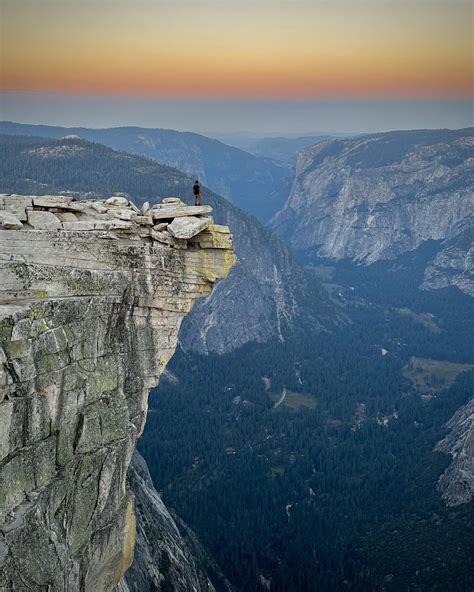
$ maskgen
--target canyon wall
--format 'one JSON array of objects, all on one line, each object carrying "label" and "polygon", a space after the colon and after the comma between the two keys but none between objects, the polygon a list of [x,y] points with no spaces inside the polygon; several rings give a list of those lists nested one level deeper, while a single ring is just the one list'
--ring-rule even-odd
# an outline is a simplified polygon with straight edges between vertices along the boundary
[{"label": "canyon wall", "polygon": [[433,289],[455,285],[469,295],[474,294],[472,263],[472,241],[474,222],[473,128],[459,130],[420,130],[382,133],[341,140],[327,140],[301,151],[298,158],[295,182],[287,202],[270,223],[274,231],[294,249],[305,252],[307,256],[330,258],[336,260],[350,259],[360,264],[368,265],[377,261],[394,259],[416,249],[426,241],[439,241],[439,253],[427,268],[422,288]]},{"label": "canyon wall", "polygon": [[208,205],[202,208],[185,207],[175,198],[141,211],[124,197],[77,202],[68,197],[30,197],[0,195],[0,590],[103,591],[115,588],[132,561],[135,542],[135,519],[133,498],[126,477],[135,446],[146,420],[148,391],[157,385],[162,372],[175,350],[181,321],[198,298],[209,295],[217,280],[226,276],[235,262],[228,227],[213,225]]}]

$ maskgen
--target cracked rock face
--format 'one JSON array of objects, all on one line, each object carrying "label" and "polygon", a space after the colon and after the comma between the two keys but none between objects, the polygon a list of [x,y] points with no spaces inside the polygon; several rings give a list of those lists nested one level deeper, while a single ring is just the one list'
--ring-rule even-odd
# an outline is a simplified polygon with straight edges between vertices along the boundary
[{"label": "cracked rock face", "polygon": [[[176,247],[153,238],[153,228],[128,200],[75,202],[70,198],[0,196],[0,220],[0,590],[104,591],[113,589],[132,562],[135,539],[134,503],[125,477],[135,446],[146,420],[148,390],[157,385],[162,372],[175,349],[180,323],[198,297],[209,295],[216,280],[226,276],[235,261],[228,229],[226,242],[215,236],[210,222],[203,238],[198,234]],[[123,211],[131,213],[125,220]]]}]

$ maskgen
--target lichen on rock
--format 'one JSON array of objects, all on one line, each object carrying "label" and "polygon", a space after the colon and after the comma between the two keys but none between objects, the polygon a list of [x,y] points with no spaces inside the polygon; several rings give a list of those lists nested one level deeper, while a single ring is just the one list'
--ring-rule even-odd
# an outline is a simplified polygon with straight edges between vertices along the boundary
[{"label": "lichen on rock", "polygon": [[[132,560],[135,532],[132,496],[125,477],[138,438],[145,425],[148,391],[155,385],[176,348],[179,326],[196,299],[209,294],[217,280],[226,276],[235,262],[228,228],[204,224],[206,231],[191,238],[184,249],[153,239],[153,218],[142,214],[125,198],[75,202],[69,197],[0,196],[0,220],[0,590],[104,591],[114,589]],[[172,223],[176,202],[160,209],[159,219]],[[186,216],[185,206],[179,206],[178,216]],[[202,215],[190,207],[189,216]],[[167,219],[161,210],[170,211]]]}]

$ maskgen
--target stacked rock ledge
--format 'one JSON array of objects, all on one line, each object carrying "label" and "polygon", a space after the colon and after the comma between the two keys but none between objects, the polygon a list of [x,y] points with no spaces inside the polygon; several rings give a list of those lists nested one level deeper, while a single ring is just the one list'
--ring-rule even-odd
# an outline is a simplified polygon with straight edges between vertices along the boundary
[{"label": "stacked rock ledge", "polygon": [[225,277],[236,261],[228,228],[213,224],[210,206],[191,207],[174,198],[141,210],[121,195],[104,200],[74,201],[70,196],[0,196],[0,590],[102,591],[114,589],[133,559],[135,530],[134,503],[125,478],[130,460],[146,419],[148,390],[157,385],[161,374],[176,347],[179,326],[197,298],[208,295],[217,279]]}]

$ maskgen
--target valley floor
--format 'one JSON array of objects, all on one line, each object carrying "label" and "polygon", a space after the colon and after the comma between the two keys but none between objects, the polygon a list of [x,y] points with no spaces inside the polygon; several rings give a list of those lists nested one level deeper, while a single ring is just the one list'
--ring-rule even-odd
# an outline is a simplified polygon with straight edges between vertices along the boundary
[{"label": "valley floor", "polygon": [[471,551],[474,534],[474,502],[447,507],[437,489],[437,482],[452,458],[433,449],[447,432],[446,421],[473,396],[474,386],[472,327],[474,313],[472,300],[453,288],[424,293],[417,288],[416,273],[388,273],[387,265],[363,269],[344,264],[327,267],[323,260],[316,273],[323,274],[327,289],[351,320],[339,330],[305,338],[304,331],[282,343],[250,345],[226,356],[177,353],[170,367],[177,380],[164,382],[150,400],[151,412],[140,447],[147,460],[153,477],[165,500],[193,527],[238,591],[255,592],[269,589],[273,592],[354,591],[470,591],[474,585],[474,565]]}]

